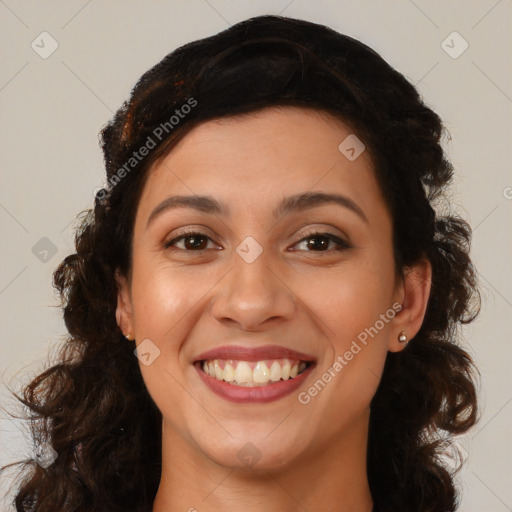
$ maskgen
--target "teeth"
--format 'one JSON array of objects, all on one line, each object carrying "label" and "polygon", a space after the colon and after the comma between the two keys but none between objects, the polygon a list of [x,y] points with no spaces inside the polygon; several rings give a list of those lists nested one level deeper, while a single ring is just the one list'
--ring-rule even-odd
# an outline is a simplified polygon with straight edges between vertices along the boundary
[{"label": "teeth", "polygon": [[[270,371],[270,379],[274,382],[280,380],[282,375],[281,367],[277,361],[274,361],[271,366]],[[302,363],[300,364],[305,364],[303,363]]]},{"label": "teeth", "polygon": [[305,362],[293,361],[286,359],[267,361],[260,361],[253,363],[242,361],[223,361],[217,359],[203,362],[203,369],[209,376],[235,385],[247,387],[260,386],[281,380],[286,380],[295,378],[298,374],[306,369],[307,365]]},{"label": "teeth", "polygon": [[222,380],[223,378],[223,371],[218,362],[219,361],[214,361],[214,364],[215,376],[218,380]]},{"label": "teeth", "polygon": [[249,365],[245,362],[240,362],[237,366],[235,372],[235,379],[237,383],[244,383],[253,381],[253,377],[252,370]]},{"label": "teeth", "polygon": [[227,363],[224,368],[223,373],[223,378],[222,375],[220,379],[217,380],[224,380],[227,382],[232,382],[235,378],[235,372],[233,367],[231,364]]},{"label": "teeth", "polygon": [[268,383],[270,376],[270,371],[268,367],[264,361],[257,363],[253,370],[252,380],[257,383]]},{"label": "teeth", "polygon": [[288,380],[290,376],[290,372],[291,366],[288,360],[282,367],[282,379],[284,380]]}]

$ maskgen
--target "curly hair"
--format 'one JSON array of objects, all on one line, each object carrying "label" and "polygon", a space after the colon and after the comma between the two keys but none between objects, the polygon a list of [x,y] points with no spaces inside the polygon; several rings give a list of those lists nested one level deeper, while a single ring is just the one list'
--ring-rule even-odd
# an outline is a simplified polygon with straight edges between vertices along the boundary
[{"label": "curly hair", "polygon": [[[399,512],[445,512],[457,510],[459,500],[454,471],[439,456],[456,435],[466,432],[478,419],[476,391],[477,368],[457,340],[459,325],[471,322],[480,310],[480,296],[470,255],[471,228],[454,213],[434,211],[452,179],[453,169],[440,143],[446,133],[440,117],[426,106],[414,86],[367,45],[320,24],[278,16],[259,16],[239,23],[215,35],[185,45],[170,53],[140,78],[130,96],[100,132],[108,185],[96,195],[94,207],[82,213],[75,237],[76,252],[66,257],[54,272],[53,283],[60,294],[68,336],[52,366],[32,380],[17,397],[30,412],[30,423],[35,444],[49,443],[59,456],[48,468],[32,460],[23,460],[23,477],[14,500],[17,512],[150,511],[159,483],[161,468],[161,414],[147,392],[132,346],[126,343],[115,317],[117,291],[114,275],[117,269],[126,274],[131,267],[131,251],[135,214],[149,168],[198,124],[219,117],[240,115],[273,106],[298,106],[330,113],[351,127],[370,152],[379,184],[391,213],[393,228],[393,248],[398,276],[423,257],[432,264],[432,287],[422,327],[405,351],[388,353],[381,382],[371,404],[367,459],[369,483],[376,510]],[[152,147],[142,159],[137,150]]]}]

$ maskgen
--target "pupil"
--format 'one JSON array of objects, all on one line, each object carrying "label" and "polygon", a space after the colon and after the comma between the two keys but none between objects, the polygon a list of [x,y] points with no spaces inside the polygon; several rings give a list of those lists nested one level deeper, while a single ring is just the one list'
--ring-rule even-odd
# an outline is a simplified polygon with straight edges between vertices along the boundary
[{"label": "pupil", "polygon": [[[204,243],[204,237],[200,236],[190,236],[186,239],[185,246],[188,248],[197,248],[201,249],[205,247],[200,247],[205,243],[201,244],[200,240],[203,240]],[[190,239],[193,243],[189,243]]]},{"label": "pupil", "polygon": [[[323,249],[327,247],[328,245],[328,241],[323,237],[314,237],[309,239],[308,244],[308,248],[319,249]],[[317,241],[312,243],[312,241],[316,241],[315,240]]]}]

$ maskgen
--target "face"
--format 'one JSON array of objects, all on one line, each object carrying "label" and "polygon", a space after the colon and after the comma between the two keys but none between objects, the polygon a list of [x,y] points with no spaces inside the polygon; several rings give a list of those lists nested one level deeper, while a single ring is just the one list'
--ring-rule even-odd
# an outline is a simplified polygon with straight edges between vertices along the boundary
[{"label": "face", "polygon": [[[405,281],[395,276],[392,243],[392,220],[377,182],[369,153],[365,150],[356,158],[350,148],[343,153],[338,147],[352,132],[343,122],[314,110],[288,107],[266,109],[244,117],[213,120],[194,128],[172,151],[149,170],[134,224],[132,268],[129,277],[118,276],[119,288],[117,318],[122,329],[135,335],[142,374],[149,393],[163,414],[164,433],[192,459],[237,468],[252,457],[262,469],[279,468],[312,458],[335,445],[349,444],[354,432],[366,432],[370,402],[378,386],[387,352],[404,348],[397,340],[402,330],[411,339],[421,325],[428,293],[428,270],[412,272]],[[211,368],[213,377],[204,372],[204,359]],[[419,285],[413,276],[418,274],[427,285]],[[174,196],[190,196],[179,201]]]}]

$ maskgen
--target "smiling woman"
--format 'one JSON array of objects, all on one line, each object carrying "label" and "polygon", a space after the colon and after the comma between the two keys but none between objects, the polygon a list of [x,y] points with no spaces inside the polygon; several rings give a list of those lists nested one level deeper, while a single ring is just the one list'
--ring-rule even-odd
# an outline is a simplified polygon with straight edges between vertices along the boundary
[{"label": "smiling woman", "polygon": [[[452,168],[439,144],[444,130],[440,118],[422,102],[415,88],[368,46],[323,26],[285,17],[263,16],[246,20],[221,33],[179,48],[142,76],[129,98],[102,132],[108,187],[100,191],[76,235],[76,253],[67,257],[55,272],[54,283],[61,293],[68,336],[57,363],[27,385],[20,400],[33,412],[33,436],[40,448],[39,459],[25,462],[26,474],[16,498],[17,511],[265,511],[449,512],[458,509],[453,470],[441,457],[451,447],[452,436],[467,431],[476,421],[475,369],[469,356],[457,342],[457,326],[471,321],[478,313],[479,295],[469,254],[470,228],[460,217],[436,215],[434,203],[452,179]],[[142,146],[147,149],[129,172],[119,173]]]}]

